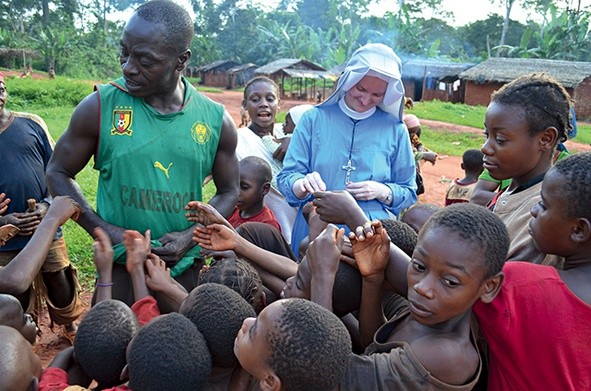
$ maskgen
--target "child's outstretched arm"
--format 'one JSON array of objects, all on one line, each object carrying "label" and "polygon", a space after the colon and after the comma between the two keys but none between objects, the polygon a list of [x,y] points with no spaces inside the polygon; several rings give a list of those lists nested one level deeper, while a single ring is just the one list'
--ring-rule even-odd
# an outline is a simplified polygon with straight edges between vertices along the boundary
[{"label": "child's outstretched arm", "polygon": [[190,201],[184,208],[188,211],[185,215],[188,220],[194,222],[199,223],[205,226],[208,226],[212,224],[219,224],[224,225],[233,230],[234,228],[220,212],[212,205],[203,202],[197,201]]},{"label": "child's outstretched arm", "polygon": [[317,192],[313,193],[314,199],[313,203],[316,208],[316,213],[320,216],[321,220],[327,223],[338,224],[345,224],[352,230],[368,221],[364,211],[360,207],[354,197],[347,191],[333,191]]},{"label": "child's outstretched arm", "polygon": [[97,293],[96,299],[97,303],[104,300],[108,300],[112,298],[112,286],[113,252],[111,240],[104,230],[97,226],[94,231],[94,235],[95,239],[93,245],[94,260],[98,276],[95,289]]},{"label": "child's outstretched arm", "polygon": [[310,270],[311,276],[310,291],[311,295],[310,299],[331,311],[333,306],[332,299],[332,293],[336,274],[340,260],[341,254],[341,250],[344,240],[344,229],[340,229],[330,223],[325,230],[310,244],[306,253],[307,260]]},{"label": "child's outstretched arm", "polygon": [[123,235],[123,240],[126,250],[127,255],[126,262],[126,268],[130,276],[133,288],[134,296],[134,300],[138,301],[143,298],[150,295],[146,284],[144,268],[144,264],[151,250],[150,239],[150,230],[147,230],[145,236],[137,231],[131,230],[126,230]]},{"label": "child's outstretched arm", "polygon": [[253,264],[284,280],[294,275],[297,270],[297,264],[289,258],[279,255],[261,248],[251,243],[239,235],[236,231],[232,230],[225,226],[218,224],[214,224],[207,227],[197,227],[194,232],[193,240],[205,249],[218,251],[231,250],[245,258]]},{"label": "child's outstretched arm", "polygon": [[373,340],[374,334],[384,321],[382,309],[382,291],[385,278],[385,271],[388,264],[390,252],[390,239],[380,221],[372,221],[350,233],[349,237],[351,241],[356,262],[363,279],[362,288],[362,296],[359,314],[359,328],[362,346],[367,347]]},{"label": "child's outstretched arm", "polygon": [[168,299],[167,302],[171,304],[177,312],[181,304],[188,294],[184,287],[174,280],[170,275],[170,271],[166,266],[165,262],[157,256],[153,254],[148,254],[148,258],[145,262],[146,276],[146,284],[152,290],[160,293]]},{"label": "child's outstretched arm", "polygon": [[[74,347],[72,346],[57,353],[42,375],[40,380],[39,387],[40,390],[52,390],[65,389],[72,385],[81,386],[84,390],[91,385],[92,380],[82,369],[79,364],[75,359],[74,354]],[[56,374],[55,370],[50,370],[50,368],[55,368],[63,370]]]},{"label": "child's outstretched arm", "polygon": [[47,256],[55,234],[60,226],[64,224],[70,218],[76,220],[81,212],[80,206],[70,198],[66,196],[61,196],[53,199],[53,203],[49,208],[46,215],[41,221],[30,240],[20,253],[5,267],[0,269],[0,291],[17,296],[23,293],[29,288],[40,269]]}]

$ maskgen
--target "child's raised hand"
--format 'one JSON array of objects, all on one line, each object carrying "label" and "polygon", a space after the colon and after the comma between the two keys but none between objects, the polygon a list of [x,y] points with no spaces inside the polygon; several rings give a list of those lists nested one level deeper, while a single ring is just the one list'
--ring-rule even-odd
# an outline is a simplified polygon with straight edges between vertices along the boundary
[{"label": "child's raised hand", "polygon": [[123,242],[127,253],[126,264],[126,268],[129,274],[135,269],[141,268],[143,271],[143,266],[146,259],[151,250],[151,239],[150,230],[147,230],[145,236],[134,230],[126,230],[123,235]]},{"label": "child's raised hand", "polygon": [[56,196],[52,201],[52,203],[47,210],[45,216],[50,215],[60,219],[60,225],[64,224],[71,218],[76,221],[82,212],[82,209],[78,203],[73,200],[68,196]]},{"label": "child's raised hand", "polygon": [[145,261],[146,275],[146,283],[149,288],[155,291],[160,292],[164,291],[168,288],[173,284],[171,275],[170,274],[170,270],[166,267],[166,263],[160,258],[156,255],[150,253]]},{"label": "child's raised hand", "polygon": [[194,235],[193,240],[202,247],[208,250],[221,251],[230,250],[234,250],[237,244],[238,234],[237,232],[223,225],[217,224],[213,224],[206,227],[197,227],[194,231]]},{"label": "child's raised hand", "polygon": [[316,212],[324,222],[336,224],[345,224],[349,225],[352,217],[360,214],[365,216],[365,214],[358,204],[354,197],[349,191],[341,190],[337,191],[314,192],[313,196],[314,196],[313,204],[316,208]]},{"label": "child's raised hand", "polygon": [[231,227],[230,223],[215,209],[212,205],[198,201],[190,201],[184,208],[188,211],[185,215],[186,219],[190,221],[199,223],[205,226],[208,226],[212,224],[221,224],[226,226]]},{"label": "child's raised hand", "polygon": [[93,246],[94,260],[96,267],[99,280],[103,277],[108,277],[110,280],[113,263],[113,252],[111,240],[104,230],[97,226],[94,230],[94,239]]},{"label": "child's raised hand", "polygon": [[349,234],[349,238],[351,242],[357,266],[361,274],[365,278],[383,275],[388,263],[389,258],[390,240],[386,231],[379,220],[375,220],[365,224]]},{"label": "child's raised hand", "polygon": [[306,252],[306,256],[312,276],[319,276],[323,274],[330,275],[336,274],[340,260],[344,239],[344,229],[340,229],[334,225],[329,224],[325,230],[310,244]]}]

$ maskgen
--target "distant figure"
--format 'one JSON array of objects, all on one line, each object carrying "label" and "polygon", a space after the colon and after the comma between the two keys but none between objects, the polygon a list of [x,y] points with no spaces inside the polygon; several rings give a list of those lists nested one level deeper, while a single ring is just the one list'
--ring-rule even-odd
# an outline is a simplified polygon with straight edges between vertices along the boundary
[{"label": "distant figure", "polygon": [[31,75],[32,71],[32,69],[30,65],[26,65],[23,73],[22,73],[20,77],[23,78],[25,78]]},{"label": "distant figure", "polygon": [[243,106],[242,105],[240,109],[241,121],[239,127],[245,127],[248,125],[249,119],[248,110]]},{"label": "distant figure", "polygon": [[321,103],[322,99],[322,94],[319,90],[316,95],[316,103]]},{"label": "distant figure", "polygon": [[50,79],[54,79],[55,77],[55,71],[53,67],[50,67],[48,71],[48,75]]},{"label": "distant figure", "polygon": [[468,149],[463,153],[461,166],[465,174],[464,178],[456,178],[450,185],[447,191],[445,199],[445,206],[457,203],[469,202],[479,177],[483,170],[483,153],[477,149]]}]

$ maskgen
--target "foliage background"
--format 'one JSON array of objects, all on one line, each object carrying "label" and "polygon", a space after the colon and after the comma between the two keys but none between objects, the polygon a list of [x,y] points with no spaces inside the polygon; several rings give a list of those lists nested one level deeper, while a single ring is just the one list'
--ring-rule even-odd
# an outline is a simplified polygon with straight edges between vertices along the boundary
[{"label": "foliage background", "polygon": [[[192,46],[191,66],[200,66],[216,60],[231,60],[262,65],[279,58],[302,58],[319,64],[328,69],[344,62],[356,48],[368,42],[381,42],[393,47],[403,60],[414,58],[434,58],[465,62],[477,62],[491,56],[526,57],[591,61],[591,40],[589,36],[589,11],[581,7],[579,0],[489,0],[502,6],[505,11],[503,16],[491,15],[486,19],[458,27],[448,24],[451,17],[442,7],[442,0],[398,0],[389,2],[384,17],[373,16],[367,11],[378,0],[282,0],[271,10],[251,1],[237,0],[189,0],[195,15],[195,34]],[[57,74],[69,77],[105,80],[119,75],[118,44],[124,23],[109,21],[108,14],[144,3],[136,0],[0,0],[0,67],[24,69],[25,63],[37,70],[46,71],[53,66]],[[529,9],[542,17],[540,23],[529,21],[524,24],[511,20],[511,10],[517,6]],[[427,9],[439,17],[425,19]],[[22,48],[34,51],[32,55],[22,56]]]}]

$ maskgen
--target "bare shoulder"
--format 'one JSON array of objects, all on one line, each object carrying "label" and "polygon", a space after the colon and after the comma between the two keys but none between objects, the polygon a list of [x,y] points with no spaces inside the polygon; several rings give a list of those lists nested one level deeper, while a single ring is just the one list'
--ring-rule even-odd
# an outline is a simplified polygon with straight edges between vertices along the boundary
[{"label": "bare shoulder", "polygon": [[461,385],[470,382],[474,377],[478,371],[480,359],[477,349],[469,338],[462,334],[455,333],[426,336],[410,343],[413,351],[417,358],[426,369],[436,378],[444,382],[455,385]]}]

